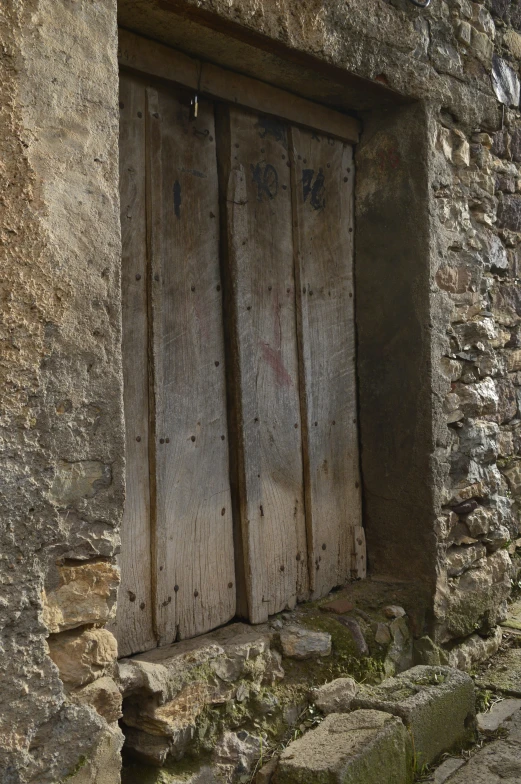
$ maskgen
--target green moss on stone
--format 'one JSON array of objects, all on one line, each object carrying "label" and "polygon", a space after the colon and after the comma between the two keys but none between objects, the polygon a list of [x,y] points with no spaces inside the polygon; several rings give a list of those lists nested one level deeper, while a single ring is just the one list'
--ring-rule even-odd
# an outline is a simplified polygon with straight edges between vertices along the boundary
[{"label": "green moss on stone", "polygon": [[65,777],[62,781],[64,782],[69,781],[85,766],[87,762],[87,758],[85,755],[81,755],[78,760],[75,766]]}]

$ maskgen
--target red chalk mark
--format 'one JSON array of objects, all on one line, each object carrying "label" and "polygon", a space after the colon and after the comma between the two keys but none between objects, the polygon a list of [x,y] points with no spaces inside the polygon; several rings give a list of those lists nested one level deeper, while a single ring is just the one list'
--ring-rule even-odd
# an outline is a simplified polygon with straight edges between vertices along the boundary
[{"label": "red chalk mark", "polygon": [[275,375],[276,381],[279,385],[288,387],[294,385],[290,375],[283,364],[280,352],[274,349],[267,343],[263,341],[260,341],[260,345],[262,349],[263,357],[265,361],[272,369]]},{"label": "red chalk mark", "polygon": [[396,146],[389,140],[377,153],[378,165],[381,173],[385,172],[391,169],[397,169],[401,163],[400,155]]}]

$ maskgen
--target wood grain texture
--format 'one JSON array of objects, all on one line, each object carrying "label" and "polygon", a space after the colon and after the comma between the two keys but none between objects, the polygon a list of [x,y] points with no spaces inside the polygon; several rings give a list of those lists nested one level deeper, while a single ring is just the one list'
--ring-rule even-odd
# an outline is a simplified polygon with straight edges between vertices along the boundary
[{"label": "wood grain texture", "polygon": [[359,141],[360,125],[357,119],[256,79],[201,61],[155,41],[144,38],[126,30],[119,29],[119,61],[121,65],[187,86],[203,94],[227,101],[233,105],[241,105],[260,112],[278,116],[293,123],[301,124],[355,143]]},{"label": "wood grain texture", "polygon": [[126,497],[121,532],[122,547],[118,560],[121,570],[121,584],[119,590],[115,631],[120,656],[151,649],[156,644],[152,625],[150,513],[148,442],[147,307],[147,269],[145,207],[145,88],[142,82],[122,74],[120,85],[120,175],[122,243],[122,313],[123,339],[122,343],[126,442]]},{"label": "wood grain texture", "polygon": [[343,584],[353,574],[354,529],[361,525],[361,512],[356,404],[354,301],[353,278],[353,170],[352,148],[343,142],[293,127],[290,132],[290,143],[293,166],[292,191],[299,335],[308,548],[312,597],[323,596],[334,586]]},{"label": "wood grain texture", "polygon": [[297,357],[295,301],[291,217],[291,192],[286,128],[281,122],[237,109],[224,110],[219,126],[221,177],[227,188],[226,207],[227,264],[233,315],[233,327],[231,368],[235,371],[237,459],[240,520],[244,558],[244,573],[250,620],[256,624],[307,595],[306,549]]},{"label": "wood grain texture", "polygon": [[190,122],[187,96],[168,88],[148,89],[150,196],[154,341],[156,432],[156,520],[155,539],[156,561],[157,623],[160,644],[198,635],[227,622],[235,614],[235,584],[232,517],[229,479],[221,286],[219,264],[219,218],[216,150],[213,105],[201,100],[198,119]]}]

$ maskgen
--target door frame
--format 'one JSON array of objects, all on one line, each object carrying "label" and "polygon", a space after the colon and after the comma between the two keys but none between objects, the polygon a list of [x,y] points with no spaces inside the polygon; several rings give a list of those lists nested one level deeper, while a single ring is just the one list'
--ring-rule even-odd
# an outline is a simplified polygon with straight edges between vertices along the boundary
[{"label": "door frame", "polygon": [[224,101],[265,114],[272,115],[292,123],[336,137],[354,145],[358,143],[360,135],[360,122],[355,118],[273,86],[264,82],[189,56],[179,51],[121,28],[119,32],[119,66],[150,76],[161,78],[193,90],[197,94]]},{"label": "door frame", "polygon": [[[146,0],[139,11],[123,0],[119,4],[120,65],[131,70],[156,72],[158,76],[175,82],[172,63],[185,66],[194,89],[198,88],[199,62],[210,60],[226,67],[219,69],[230,75],[236,63],[244,63],[244,72],[261,77],[263,86],[285,94],[298,92],[306,106],[341,109],[334,114],[357,121],[355,200],[355,277],[358,403],[363,525],[367,541],[369,574],[375,579],[410,582],[429,619],[434,617],[433,597],[437,578],[436,519],[442,502],[439,477],[445,471],[443,452],[436,452],[435,440],[445,429],[441,391],[445,382],[438,372],[445,331],[443,293],[436,294],[431,284],[439,263],[437,246],[433,241],[435,206],[430,182],[436,169],[435,150],[430,144],[440,108],[400,94],[377,75],[370,79],[326,60],[325,55],[303,52],[285,43],[263,37],[214,14],[188,10],[188,5],[180,1],[175,8],[159,10]],[[132,41],[144,42],[140,57],[130,51]],[[152,52],[160,47],[164,61],[159,62]],[[306,112],[304,125],[313,124],[310,113]]]}]

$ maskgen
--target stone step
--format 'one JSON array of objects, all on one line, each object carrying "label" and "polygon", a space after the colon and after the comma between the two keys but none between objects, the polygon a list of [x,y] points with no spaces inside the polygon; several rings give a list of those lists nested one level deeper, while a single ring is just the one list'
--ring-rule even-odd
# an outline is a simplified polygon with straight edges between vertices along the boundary
[{"label": "stone step", "polygon": [[443,753],[466,743],[472,739],[475,729],[475,686],[469,675],[448,667],[419,665],[374,687],[361,686],[351,703],[351,707],[385,711],[400,717],[410,731],[413,739],[417,765],[430,764]]},{"label": "stone step", "polygon": [[320,725],[289,745],[282,753],[277,771],[273,780],[275,784],[411,784],[413,779],[413,750],[410,736],[401,720],[387,713],[373,710],[359,710],[349,714],[330,714]]},{"label": "stone step", "polygon": [[124,696],[122,725],[126,738],[126,750],[145,763],[159,765],[181,759],[194,738],[198,721],[205,711],[213,706],[223,705],[232,699],[239,701],[243,698],[242,693],[255,693],[283,677],[280,654],[270,646],[273,634],[266,625],[254,627],[236,623],[195,639],[184,641],[121,661],[119,665],[121,690]]}]

